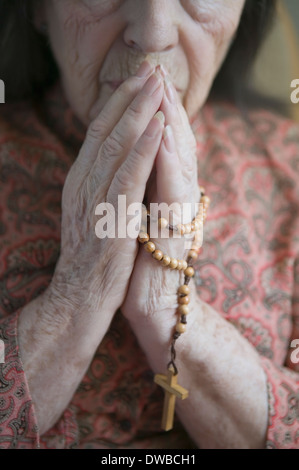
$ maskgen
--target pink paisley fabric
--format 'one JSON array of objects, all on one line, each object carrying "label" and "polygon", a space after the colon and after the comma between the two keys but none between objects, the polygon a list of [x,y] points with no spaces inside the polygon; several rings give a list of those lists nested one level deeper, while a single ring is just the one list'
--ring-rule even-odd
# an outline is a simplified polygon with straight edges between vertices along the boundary
[{"label": "pink paisley fabric", "polygon": [[[34,409],[18,349],[18,319],[23,307],[46,288],[50,281],[59,253],[60,227],[60,201],[64,180],[84,138],[84,132],[68,106],[58,83],[47,94],[44,100],[37,104],[26,102],[1,106],[0,125],[0,337],[5,343],[5,363],[0,365],[0,448],[135,448],[195,448],[179,421],[169,433],[160,432],[160,421],[163,399],[162,391],[153,383],[153,375],[129,325],[120,312],[116,312],[114,320],[70,404],[54,427],[43,436],[39,435]],[[299,448],[299,366],[288,360],[291,340],[299,336],[299,126],[276,114],[260,110],[251,111],[246,117],[228,103],[208,103],[192,124],[198,144],[199,180],[213,200],[205,228],[203,252],[196,266],[196,282],[200,297],[237,328],[259,353],[268,382],[269,420],[266,448]]]}]

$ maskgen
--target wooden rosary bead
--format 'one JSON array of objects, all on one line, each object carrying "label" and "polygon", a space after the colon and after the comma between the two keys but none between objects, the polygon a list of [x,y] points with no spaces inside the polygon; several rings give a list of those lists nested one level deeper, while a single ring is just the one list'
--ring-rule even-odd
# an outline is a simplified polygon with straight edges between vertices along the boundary
[{"label": "wooden rosary bead", "polygon": [[164,255],[162,260],[161,261],[162,265],[166,267],[167,266],[170,264],[171,260],[170,256],[166,255]]},{"label": "wooden rosary bead", "polygon": [[178,303],[181,305],[188,305],[190,302],[190,300],[188,296],[182,296],[184,297],[179,297],[178,299]]},{"label": "wooden rosary bead", "polygon": [[169,266],[172,269],[176,269],[178,264],[178,260],[175,258],[171,258]]},{"label": "wooden rosary bead", "polygon": [[193,260],[195,261],[196,259],[197,261],[198,255],[197,251],[196,251],[192,249],[191,249],[188,254],[188,257]]},{"label": "wooden rosary bead", "polygon": [[183,269],[182,268],[182,260],[176,260],[178,261],[176,269],[179,270]]},{"label": "wooden rosary bead", "polygon": [[184,260],[180,260],[182,261],[182,266],[181,270],[183,271],[187,268],[188,264],[186,260],[182,259]]},{"label": "wooden rosary bead", "polygon": [[190,234],[192,230],[191,227],[191,223],[187,223],[189,224],[185,224],[185,234]]},{"label": "wooden rosary bead", "polygon": [[168,227],[174,229],[172,230],[177,230],[181,235],[190,234],[190,233],[199,231],[202,225],[203,215],[205,209],[200,208],[199,212],[195,217],[191,223],[183,224],[179,224],[175,227],[170,226]]},{"label": "wooden rosary bead", "polygon": [[185,271],[186,267],[187,269],[188,264],[186,260],[182,260],[182,270]]},{"label": "wooden rosary bead", "polygon": [[201,197],[200,201],[204,206],[206,205],[207,207],[210,203],[210,198],[207,196],[205,195]]},{"label": "wooden rosary bead", "polygon": [[165,229],[168,225],[168,221],[164,218],[159,218],[158,223],[159,228]]},{"label": "wooden rosary bead", "polygon": [[189,306],[185,304],[181,304],[181,306],[180,304],[178,308],[178,312],[180,315],[184,315],[187,316],[189,313]]},{"label": "wooden rosary bead", "polygon": [[153,258],[159,261],[162,260],[163,256],[163,252],[160,250],[154,250],[156,251],[152,254]]},{"label": "wooden rosary bead", "polygon": [[186,325],[181,323],[180,321],[179,323],[177,323],[176,327],[176,331],[181,334],[183,334],[186,330]]},{"label": "wooden rosary bead", "polygon": [[146,251],[150,253],[153,253],[156,249],[156,247],[154,243],[152,242],[147,242],[144,246]]},{"label": "wooden rosary bead", "polygon": [[178,290],[178,292],[179,294],[188,295],[190,294],[190,289],[187,285],[183,284],[185,285],[181,285]]},{"label": "wooden rosary bead", "polygon": [[178,230],[181,235],[184,235],[185,233],[185,226],[183,224],[179,224],[177,227]]},{"label": "wooden rosary bead", "polygon": [[193,268],[190,266],[188,266],[184,272],[185,276],[190,277],[190,278],[194,276],[194,272],[195,273]]},{"label": "wooden rosary bead", "polygon": [[201,249],[200,248],[199,244],[195,243],[193,243],[191,247],[191,252],[192,250],[197,252]]},{"label": "wooden rosary bead", "polygon": [[147,243],[149,240],[149,235],[145,232],[140,232],[138,237],[138,241],[143,244]]}]

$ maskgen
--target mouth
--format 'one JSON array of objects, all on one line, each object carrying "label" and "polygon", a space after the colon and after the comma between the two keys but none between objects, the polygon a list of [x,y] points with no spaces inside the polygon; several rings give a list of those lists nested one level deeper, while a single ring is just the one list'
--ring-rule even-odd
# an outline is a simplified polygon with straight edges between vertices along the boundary
[{"label": "mouth", "polygon": [[[124,80],[119,81],[115,80],[111,80],[113,81],[105,81],[104,84],[108,86],[112,91],[114,91],[118,89],[123,82],[124,84]],[[183,93],[183,90],[175,86],[175,88],[179,95]]]},{"label": "mouth", "polygon": [[107,81],[103,83],[107,85],[114,91],[125,81]]}]

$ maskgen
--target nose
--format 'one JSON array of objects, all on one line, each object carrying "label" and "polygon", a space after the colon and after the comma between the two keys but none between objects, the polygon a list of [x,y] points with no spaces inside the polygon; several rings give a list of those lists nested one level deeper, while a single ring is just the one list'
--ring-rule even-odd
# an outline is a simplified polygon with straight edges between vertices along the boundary
[{"label": "nose", "polygon": [[128,47],[145,54],[152,53],[158,53],[170,50],[178,44],[179,39],[178,16],[176,10],[176,6],[177,0],[129,0],[128,7],[126,26],[124,33],[124,41]]}]

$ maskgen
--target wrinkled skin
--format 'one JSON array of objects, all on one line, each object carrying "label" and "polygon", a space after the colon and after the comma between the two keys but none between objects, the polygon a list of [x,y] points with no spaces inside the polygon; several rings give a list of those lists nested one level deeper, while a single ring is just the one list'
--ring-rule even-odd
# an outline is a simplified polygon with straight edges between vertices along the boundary
[{"label": "wrinkled skin", "polygon": [[[63,192],[62,237],[61,255],[51,284],[46,293],[27,306],[21,315],[19,331],[21,352],[42,433],[51,427],[67,405],[108,328],[116,310],[119,306],[131,325],[155,373],[163,371],[168,360],[169,335],[172,330],[176,306],[177,273],[160,267],[141,249],[135,239],[98,240],[95,236],[95,206],[104,201],[116,203],[117,194],[126,194],[130,202],[188,202],[197,202],[199,197],[194,139],[189,120],[204,104],[214,79],[234,37],[244,4],[243,0],[50,0],[38,3],[35,14],[36,29],[46,22],[51,46],[60,71],[65,92],[75,114],[87,127],[86,138],[79,155],[68,176]],[[178,413],[189,434],[200,447],[263,447],[267,417],[267,400],[265,380],[256,352],[238,332],[199,298],[192,283],[191,313],[180,356],[183,384],[193,392],[187,402],[178,403]],[[184,257],[184,240],[159,240],[161,250],[177,258]],[[141,78],[135,74],[146,55],[150,59]],[[57,373],[57,362],[63,362],[68,372],[67,377]],[[216,341],[222,352],[221,360],[215,358],[213,347]],[[163,111],[165,122],[153,117],[158,110]],[[227,432],[215,434],[215,422]],[[150,84],[157,86],[150,96],[148,90]],[[156,65],[163,65],[162,69],[154,74]],[[76,356],[72,345],[76,343]]]},{"label": "wrinkled skin", "polygon": [[71,105],[81,120],[88,125],[97,115],[112,94],[114,86],[133,75],[141,62],[148,53],[156,64],[163,64],[168,70],[171,80],[179,91],[189,117],[201,107],[206,99],[214,78],[226,54],[235,33],[245,0],[80,0],[52,0],[45,2],[45,10],[41,9],[37,21],[47,23],[53,52],[61,70],[66,92]]}]

